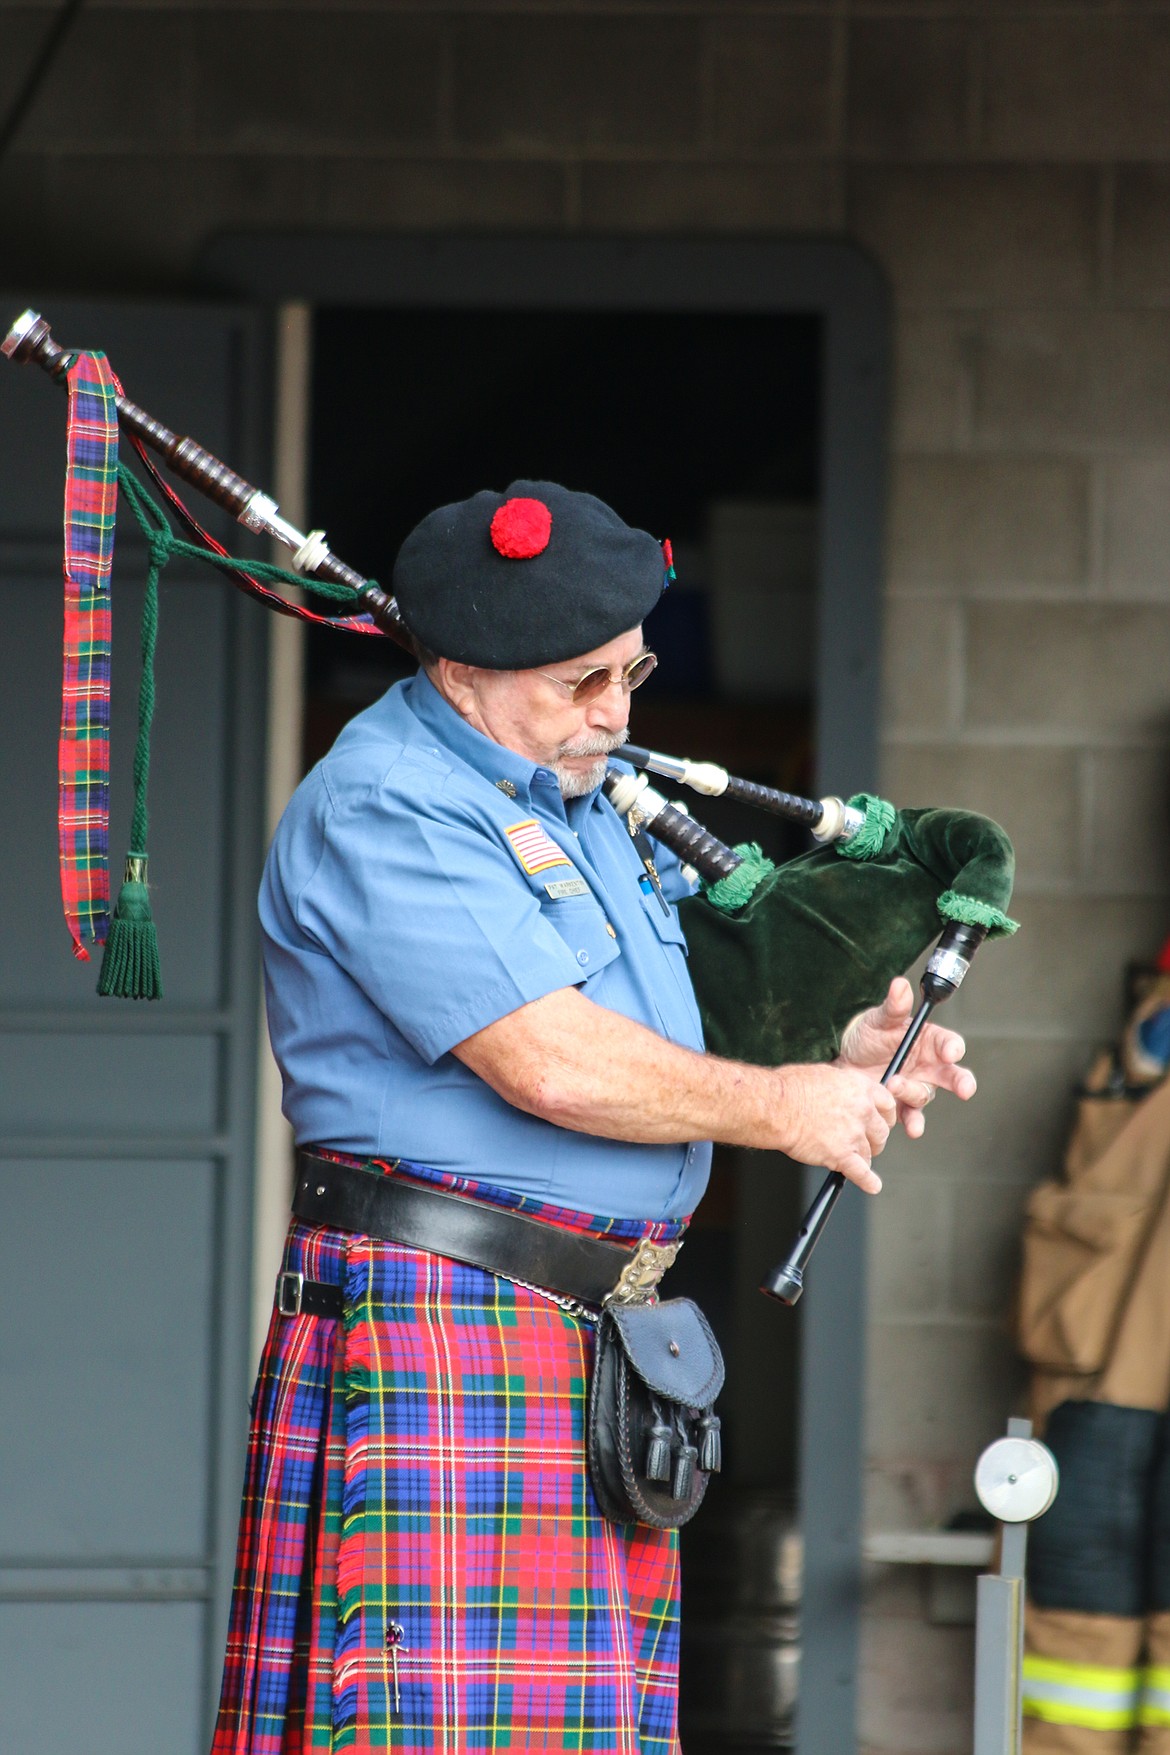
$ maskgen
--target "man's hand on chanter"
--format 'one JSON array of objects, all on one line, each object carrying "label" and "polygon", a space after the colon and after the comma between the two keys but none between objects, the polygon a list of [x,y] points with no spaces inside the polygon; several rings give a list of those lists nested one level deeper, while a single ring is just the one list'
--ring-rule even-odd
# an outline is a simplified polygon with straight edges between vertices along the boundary
[{"label": "man's hand on chanter", "polygon": [[783,1081],[786,1128],[782,1149],[798,1161],[840,1172],[866,1193],[877,1193],[883,1185],[870,1160],[882,1152],[897,1118],[896,1098],[888,1089],[870,1079],[865,1071],[838,1065],[813,1064],[784,1066],[777,1074]]},{"label": "man's hand on chanter", "polygon": [[[965,1101],[974,1096],[977,1087],[974,1073],[960,1064],[967,1048],[959,1033],[928,1022],[912,1049],[904,1068],[885,1088],[897,1099],[897,1116],[909,1138],[918,1139],[925,1130],[924,1108],[941,1089]],[[915,997],[910,982],[903,977],[894,978],[883,1002],[856,1017],[844,1031],[837,1067],[858,1069],[872,1079],[880,1079],[901,1041],[915,1009]]]}]

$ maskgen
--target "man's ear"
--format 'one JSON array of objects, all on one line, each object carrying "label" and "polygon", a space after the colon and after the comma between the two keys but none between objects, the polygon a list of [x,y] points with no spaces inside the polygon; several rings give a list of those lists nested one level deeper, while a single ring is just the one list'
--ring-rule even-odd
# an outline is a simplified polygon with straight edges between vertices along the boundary
[{"label": "man's ear", "polygon": [[475,685],[476,667],[462,662],[440,657],[437,662],[434,679],[442,694],[455,709],[465,717],[469,717],[474,707],[476,692]]}]

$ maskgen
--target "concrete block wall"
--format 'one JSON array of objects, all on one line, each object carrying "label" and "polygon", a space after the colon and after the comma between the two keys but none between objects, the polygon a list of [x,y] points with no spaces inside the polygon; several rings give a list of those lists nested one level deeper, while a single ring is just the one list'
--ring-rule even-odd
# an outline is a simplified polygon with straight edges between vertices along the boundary
[{"label": "concrete block wall", "polygon": [[[1169,927],[1170,660],[1170,3],[1136,0],[464,0],[460,3],[90,0],[0,167],[0,235],[8,284],[142,294],[188,291],[199,247],[220,229],[274,227],[845,236],[874,254],[893,285],[896,331],[885,648],[884,789],[898,800],[955,802],[990,811],[1011,829],[1020,851],[1019,940],[986,951],[957,1007],[983,1087],[970,1111],[936,1105],[926,1143],[895,1148],[873,1225],[868,1444],[871,1526],[931,1525],[970,1501],[970,1464],[1011,1408],[1022,1384],[1005,1321],[1025,1192],[1058,1162],[1073,1079],[1117,1021],[1123,963],[1156,947]],[[862,1713],[866,1755],[952,1755],[969,1747],[970,1631],[930,1625],[920,1578],[888,1568],[869,1581]],[[0,0],[0,126],[57,8],[57,0]]]},{"label": "concrete block wall", "polygon": [[[1008,1329],[1022,1207],[1031,1184],[1057,1167],[1070,1116],[1069,1087],[1118,1019],[1124,962],[1154,952],[1170,927],[1170,569],[1168,565],[1170,286],[1159,159],[1170,152],[1164,100],[1149,84],[1170,40],[1165,8],[920,7],[915,17],[859,19],[851,44],[869,44],[883,72],[846,80],[846,229],[879,256],[894,286],[897,329],[887,588],[882,782],[892,797],[966,804],[1000,818],[1018,844],[1020,937],[1009,947],[988,947],[955,1009],[982,1085],[970,1111],[935,1109],[924,1144],[896,1148],[875,1217],[871,1298],[868,1522],[874,1527],[936,1522],[971,1502],[970,1465],[1023,1386]],[[969,1749],[971,1632],[928,1622],[923,1581],[885,1570],[870,1579],[862,1713],[866,1749],[948,1755]]]}]

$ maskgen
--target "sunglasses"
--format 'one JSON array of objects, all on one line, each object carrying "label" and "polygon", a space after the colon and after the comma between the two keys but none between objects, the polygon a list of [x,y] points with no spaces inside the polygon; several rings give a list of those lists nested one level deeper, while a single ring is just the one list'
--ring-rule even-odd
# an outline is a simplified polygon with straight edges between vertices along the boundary
[{"label": "sunglasses", "polygon": [[566,682],[547,673],[536,673],[569,692],[574,705],[583,705],[600,697],[611,684],[618,683],[625,691],[632,691],[641,685],[656,667],[657,659],[653,652],[644,651],[618,672],[605,667],[598,667],[588,670],[574,682]]}]

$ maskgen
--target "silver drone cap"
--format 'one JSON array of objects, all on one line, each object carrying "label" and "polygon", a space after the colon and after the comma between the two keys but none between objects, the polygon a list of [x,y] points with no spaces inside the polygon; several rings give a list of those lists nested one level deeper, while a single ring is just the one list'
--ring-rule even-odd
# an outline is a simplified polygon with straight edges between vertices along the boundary
[{"label": "silver drone cap", "polygon": [[11,357],[28,334],[41,320],[40,313],[28,308],[15,320],[3,342],[0,342],[0,352],[7,357]]}]

